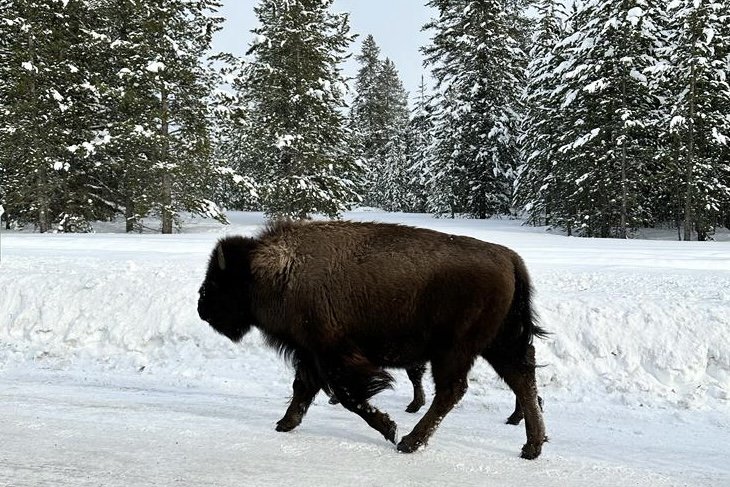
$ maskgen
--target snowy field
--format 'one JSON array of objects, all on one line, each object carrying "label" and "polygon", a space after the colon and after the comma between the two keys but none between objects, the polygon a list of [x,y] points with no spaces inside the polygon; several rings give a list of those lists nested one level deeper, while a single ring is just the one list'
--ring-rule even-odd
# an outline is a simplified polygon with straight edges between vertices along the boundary
[{"label": "snowy field", "polygon": [[[513,405],[513,396],[483,361],[472,370],[468,395],[446,419],[425,450],[410,455],[400,454],[359,418],[319,396],[301,426],[291,434],[274,432],[274,423],[284,414],[293,373],[254,333],[237,345],[231,344],[198,319],[195,305],[209,252],[222,234],[253,234],[263,222],[261,214],[232,213],[229,227],[203,220],[191,220],[180,235],[126,235],[114,224],[89,235],[61,235],[3,232],[1,238],[0,289],[0,486],[217,486],[306,485],[321,486],[514,485],[527,486],[730,485],[730,241],[698,243],[663,240],[610,240],[567,238],[507,220],[450,220],[414,215],[357,212],[346,218],[398,222],[466,235],[509,246],[523,255],[534,279],[537,311],[552,337],[537,344],[539,375],[549,439],[539,460],[519,459],[525,428],[503,424]],[[405,435],[420,417],[403,412],[412,391],[404,373],[396,372],[397,387],[376,397],[374,402],[391,414]]]}]

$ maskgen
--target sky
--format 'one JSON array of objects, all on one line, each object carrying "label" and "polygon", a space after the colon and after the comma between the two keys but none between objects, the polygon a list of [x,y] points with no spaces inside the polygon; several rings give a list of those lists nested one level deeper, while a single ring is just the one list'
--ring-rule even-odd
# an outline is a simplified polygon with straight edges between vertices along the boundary
[{"label": "sky", "polygon": [[[372,34],[381,49],[381,57],[391,59],[395,64],[406,89],[413,97],[417,92],[421,78],[426,72],[422,66],[423,57],[419,51],[420,47],[428,43],[429,37],[427,33],[421,32],[421,27],[432,17],[433,11],[424,6],[421,0],[335,0],[333,12],[350,12],[351,33],[359,34],[352,46],[353,53],[359,52],[361,43],[368,34]],[[216,36],[213,47],[215,50],[243,54],[252,38],[250,31],[258,23],[252,9],[258,0],[222,0],[223,6],[220,13],[226,20],[222,30]],[[358,67],[354,57],[344,65],[345,76],[354,77]]]}]

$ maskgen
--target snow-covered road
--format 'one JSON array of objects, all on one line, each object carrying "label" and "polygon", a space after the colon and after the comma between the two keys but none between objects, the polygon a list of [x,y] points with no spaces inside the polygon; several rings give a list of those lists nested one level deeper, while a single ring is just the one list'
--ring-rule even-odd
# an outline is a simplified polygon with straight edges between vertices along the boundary
[{"label": "snow-covered road", "polygon": [[[253,334],[236,346],[211,331],[195,314],[196,294],[210,249],[222,233],[254,233],[262,215],[238,213],[228,228],[198,220],[189,223],[184,234],[169,236],[102,233],[91,235],[44,235],[3,232],[0,271],[0,486],[126,485],[542,485],[730,485],[730,242],[624,241],[568,238],[527,228],[510,221],[435,220],[426,216],[373,213],[350,214],[356,219],[404,222],[509,245],[524,257],[533,276],[538,311],[553,336],[537,344],[538,361],[545,365],[538,373],[550,441],[537,461],[519,459],[525,429],[502,424],[512,407],[512,396],[485,363],[478,363],[470,375],[470,390],[460,406],[448,416],[426,449],[413,455],[400,454],[355,416],[319,397],[301,427],[288,435],[273,431],[290,395],[291,370]],[[375,399],[407,433],[419,417],[403,412],[411,391],[404,373],[398,372],[398,386]]]},{"label": "snow-covered road", "polygon": [[[426,450],[406,456],[373,432],[360,419],[320,397],[301,426],[292,433],[276,433],[272,427],[284,410],[287,391],[279,385],[265,398],[194,387],[160,387],[149,378],[86,377],[38,371],[30,376],[11,374],[0,381],[0,430],[3,444],[0,454],[0,485],[25,486],[156,486],[165,485],[218,486],[305,485],[325,486],[444,485],[626,486],[631,485],[729,485],[730,475],[727,452],[730,441],[730,418],[724,413],[633,407],[546,397],[546,412],[551,440],[538,461],[521,460],[518,453],[525,436],[522,428],[502,424],[512,405],[505,391],[496,391],[487,398],[467,400],[448,417]],[[416,417],[402,411],[408,400],[408,386],[402,379],[396,391],[383,394],[378,403],[391,412],[403,429],[413,425]]]}]

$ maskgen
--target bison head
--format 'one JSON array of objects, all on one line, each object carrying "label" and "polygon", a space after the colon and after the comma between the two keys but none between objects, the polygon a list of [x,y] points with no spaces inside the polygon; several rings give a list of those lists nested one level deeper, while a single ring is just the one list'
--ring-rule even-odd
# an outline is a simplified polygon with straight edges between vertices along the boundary
[{"label": "bison head", "polygon": [[199,290],[198,313],[201,319],[209,323],[213,329],[235,342],[240,341],[244,335],[248,332],[254,321],[251,305],[252,281],[250,266],[250,254],[256,244],[254,239],[240,237],[229,237],[219,241],[214,249],[210,258],[205,279]]}]

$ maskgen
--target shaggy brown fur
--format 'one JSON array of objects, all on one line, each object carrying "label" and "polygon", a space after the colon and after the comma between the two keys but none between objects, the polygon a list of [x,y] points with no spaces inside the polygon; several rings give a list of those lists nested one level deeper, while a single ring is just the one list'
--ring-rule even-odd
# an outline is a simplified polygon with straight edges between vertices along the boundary
[{"label": "shaggy brown fur", "polygon": [[546,436],[535,381],[533,337],[545,334],[535,323],[531,306],[529,277],[520,256],[505,247],[470,238],[397,225],[347,222],[281,222],[270,225],[256,238],[229,237],[220,241],[212,254],[198,304],[199,316],[219,332],[237,342],[253,326],[258,327],[269,344],[290,358],[296,370],[291,403],[276,429],[285,432],[297,427],[320,388],[338,397],[344,407],[360,416],[389,441],[396,442],[396,424],[367,400],[391,384],[392,378],[384,368],[413,368],[430,361],[436,394],[426,414],[397,445],[399,451],[412,452],[426,444],[440,422],[466,392],[468,372],[477,356],[484,356],[515,393],[525,419],[527,442],[521,451],[524,458],[537,458]]}]

